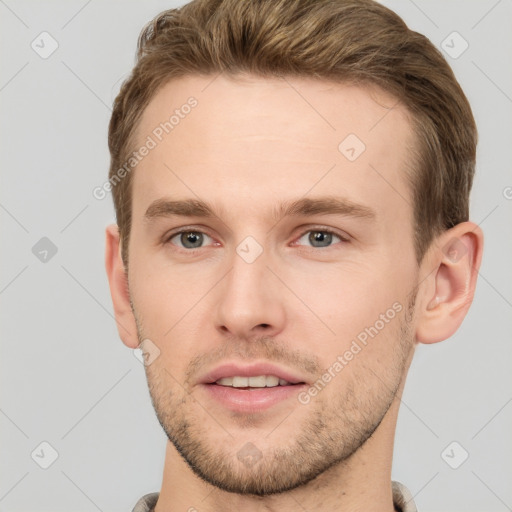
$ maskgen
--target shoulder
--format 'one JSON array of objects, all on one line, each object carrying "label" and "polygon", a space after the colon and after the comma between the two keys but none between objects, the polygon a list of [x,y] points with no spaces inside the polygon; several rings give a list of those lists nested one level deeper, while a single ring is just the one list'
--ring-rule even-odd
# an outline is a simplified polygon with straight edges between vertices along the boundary
[{"label": "shoulder", "polygon": [[395,509],[399,512],[418,512],[412,495],[408,488],[400,482],[396,481],[392,481],[392,485],[393,501]]},{"label": "shoulder", "polygon": [[153,512],[155,506],[159,496],[159,492],[147,494],[140,498],[131,512]]}]

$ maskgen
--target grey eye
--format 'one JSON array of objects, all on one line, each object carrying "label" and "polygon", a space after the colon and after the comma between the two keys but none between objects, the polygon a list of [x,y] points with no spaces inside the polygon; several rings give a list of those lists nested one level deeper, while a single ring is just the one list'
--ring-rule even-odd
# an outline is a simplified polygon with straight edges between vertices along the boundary
[{"label": "grey eye", "polygon": [[341,241],[341,238],[337,235],[326,230],[313,230],[307,232],[299,238],[299,243],[309,245],[319,248],[323,247],[327,247],[331,245],[336,238],[336,241]]},{"label": "grey eye", "polygon": [[[193,249],[202,247],[206,239],[210,239],[210,237],[204,233],[197,231],[184,231],[174,235],[169,241],[175,244],[186,249]],[[177,243],[173,242],[176,238]]]}]

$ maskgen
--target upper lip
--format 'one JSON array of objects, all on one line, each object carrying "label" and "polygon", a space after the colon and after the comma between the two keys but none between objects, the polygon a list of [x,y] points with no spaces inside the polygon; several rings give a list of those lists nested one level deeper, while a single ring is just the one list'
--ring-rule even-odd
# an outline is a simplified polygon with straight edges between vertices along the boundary
[{"label": "upper lip", "polygon": [[301,375],[295,374],[288,370],[267,362],[248,364],[232,363],[223,363],[201,377],[200,384],[210,384],[215,382],[222,378],[229,377],[242,376],[246,377],[266,375],[273,375],[292,384],[302,383],[306,382]]}]

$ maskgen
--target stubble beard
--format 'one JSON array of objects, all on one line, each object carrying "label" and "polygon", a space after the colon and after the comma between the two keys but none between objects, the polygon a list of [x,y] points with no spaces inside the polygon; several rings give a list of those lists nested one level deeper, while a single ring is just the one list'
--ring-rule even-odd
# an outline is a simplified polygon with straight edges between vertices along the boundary
[{"label": "stubble beard", "polygon": [[[184,387],[176,382],[166,369],[153,365],[146,367],[150,395],[158,420],[170,441],[193,472],[203,480],[224,491],[245,495],[266,496],[285,492],[307,484],[334,466],[349,464],[352,455],[357,452],[377,429],[393,402],[405,376],[408,359],[413,346],[410,320],[414,306],[414,298],[400,319],[395,334],[400,340],[394,347],[393,364],[388,367],[367,367],[362,363],[349,379],[344,379],[342,371],[334,380],[342,384],[332,403],[328,404],[319,400],[312,400],[307,406],[298,403],[297,407],[309,407],[309,414],[299,424],[293,421],[293,412],[280,426],[277,418],[275,428],[295,429],[285,436],[286,443],[279,446],[271,445],[272,436],[265,437],[274,425],[261,430],[261,435],[250,442],[240,444],[217,419],[218,412],[208,410],[209,404],[199,404]],[[225,437],[224,444],[205,435],[205,426],[209,422]],[[244,444],[257,453],[257,457],[247,459],[237,456]],[[258,417],[250,417],[238,421],[238,427],[246,428],[258,424]],[[271,344],[265,344],[265,352],[258,352],[273,361]],[[139,340],[146,339],[138,321]]]}]

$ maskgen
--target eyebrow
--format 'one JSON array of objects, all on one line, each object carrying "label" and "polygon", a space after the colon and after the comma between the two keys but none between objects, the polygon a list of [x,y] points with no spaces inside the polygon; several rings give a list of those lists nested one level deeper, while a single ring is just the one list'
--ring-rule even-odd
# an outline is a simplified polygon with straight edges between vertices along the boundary
[{"label": "eyebrow", "polygon": [[[367,206],[355,203],[347,199],[330,196],[314,198],[302,198],[297,200],[284,202],[273,208],[272,213],[272,218],[277,221],[284,217],[291,216],[337,215],[359,218],[366,220],[374,220],[376,216],[376,211]],[[151,203],[144,216],[145,221],[149,221],[155,218],[177,216],[212,218],[220,216],[215,213],[215,208],[206,202],[198,199],[172,200],[161,198]]]}]

